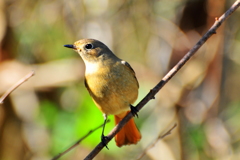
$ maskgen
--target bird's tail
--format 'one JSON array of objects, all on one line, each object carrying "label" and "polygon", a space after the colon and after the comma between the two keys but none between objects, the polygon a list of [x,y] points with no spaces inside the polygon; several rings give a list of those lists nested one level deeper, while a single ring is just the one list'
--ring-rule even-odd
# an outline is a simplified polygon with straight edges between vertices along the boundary
[{"label": "bird's tail", "polygon": [[[117,133],[115,137],[116,145],[119,147],[123,146],[121,145],[126,145],[135,144],[141,139],[141,135],[137,127],[136,126],[133,118],[131,118],[121,130]],[[114,115],[115,120],[115,124],[118,124],[125,116],[125,115],[129,113],[131,111],[127,111],[127,112],[122,113],[118,115]]]}]

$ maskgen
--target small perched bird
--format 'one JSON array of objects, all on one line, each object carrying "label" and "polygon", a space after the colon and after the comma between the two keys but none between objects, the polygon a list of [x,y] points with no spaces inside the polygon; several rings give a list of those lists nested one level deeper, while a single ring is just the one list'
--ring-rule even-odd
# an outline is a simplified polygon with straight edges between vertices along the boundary
[{"label": "small perched bird", "polygon": [[[103,112],[104,116],[104,123],[102,135],[102,141],[105,146],[104,139],[104,129],[108,114],[109,115],[114,115],[116,125],[130,112],[129,110],[130,108],[133,115],[137,115],[137,110],[132,105],[136,100],[138,96],[138,91],[139,85],[135,75],[135,72],[127,62],[120,59],[104,44],[98,40],[90,39],[83,39],[76,42],[72,45],[63,45],[68,48],[71,48],[79,53],[83,60],[85,64],[85,85],[97,107]],[[115,136],[116,145],[120,147],[124,145],[136,144],[141,138],[141,135],[132,118]]]}]

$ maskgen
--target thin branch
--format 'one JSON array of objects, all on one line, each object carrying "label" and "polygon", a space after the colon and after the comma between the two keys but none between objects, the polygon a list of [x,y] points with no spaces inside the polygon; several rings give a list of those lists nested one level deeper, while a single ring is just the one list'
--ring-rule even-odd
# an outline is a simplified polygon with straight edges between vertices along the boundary
[{"label": "thin branch", "polygon": [[10,94],[22,84],[25,82],[35,74],[35,73],[36,72],[32,71],[26,75],[16,83],[3,94],[0,99],[0,104],[4,103],[3,102],[9,94]]},{"label": "thin branch", "polygon": [[[56,156],[51,159],[52,160],[56,160],[60,158],[62,156],[67,153],[74,148],[80,144],[81,142],[82,141],[89,136],[89,135],[103,126],[103,124],[99,126],[94,129],[91,130],[85,135],[76,142],[71,146],[64,151],[60,153]],[[106,123],[110,122],[109,118],[106,122]]]},{"label": "thin branch", "polygon": [[171,134],[172,130],[176,128],[177,124],[175,123],[173,127],[168,130],[165,134],[161,135],[159,135],[155,141],[147,147],[137,159],[138,160],[139,160],[145,155],[148,150],[155,146],[156,143],[160,140]]},{"label": "thin branch", "polygon": [[[216,34],[216,31],[227,18],[240,6],[240,0],[237,0],[220,18],[216,18],[216,20],[212,27],[208,30],[208,31],[193,47],[175,66],[171,69],[155,87],[140,101],[136,107],[136,109],[141,110],[144,106],[147,103],[152,99],[154,99],[154,97],[165,84],[180,70],[183,66],[197,51],[213,34]],[[104,143],[108,143],[121,129],[133,116],[130,111],[130,113],[125,116],[120,123],[115,126],[112,131],[108,134],[107,139]],[[94,158],[104,147],[104,145],[100,142],[85,158],[85,160],[90,160]]]}]

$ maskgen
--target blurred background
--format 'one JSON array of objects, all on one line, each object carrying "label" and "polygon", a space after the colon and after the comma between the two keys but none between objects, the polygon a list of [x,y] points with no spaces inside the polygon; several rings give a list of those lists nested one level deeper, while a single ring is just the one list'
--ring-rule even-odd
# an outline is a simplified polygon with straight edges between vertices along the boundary
[{"label": "blurred background", "polygon": [[[83,78],[84,72],[84,65],[79,55],[73,51],[62,46],[66,44],[71,44],[79,39],[88,38],[94,38],[103,42],[119,57],[129,62],[135,71],[140,84],[139,95],[136,105],[187,52],[214,23],[215,17],[219,17],[233,4],[234,0],[127,0],[120,1],[95,0],[1,0],[0,9],[0,96],[2,94],[24,76],[34,69],[36,75],[26,82],[9,96],[0,107],[0,160],[48,160],[66,149],[91,130],[103,123],[103,118],[101,113],[94,104],[84,86]],[[239,8],[217,31],[187,64],[165,86],[141,111],[135,120],[142,134],[142,139],[137,145],[125,146],[121,148],[116,147],[114,140],[109,143],[110,150],[103,149],[95,159],[104,160],[136,159],[148,145],[155,141],[158,136],[164,134],[177,122],[178,126],[173,130],[172,134],[157,142],[155,146],[146,152],[142,160],[235,160],[240,159],[240,126],[239,122],[240,112],[240,23],[239,19],[240,13]],[[100,142],[101,128],[88,137],[79,145],[61,158],[63,160],[73,160],[82,159]],[[114,127],[112,117],[110,115],[111,122],[107,124],[105,135]]]}]

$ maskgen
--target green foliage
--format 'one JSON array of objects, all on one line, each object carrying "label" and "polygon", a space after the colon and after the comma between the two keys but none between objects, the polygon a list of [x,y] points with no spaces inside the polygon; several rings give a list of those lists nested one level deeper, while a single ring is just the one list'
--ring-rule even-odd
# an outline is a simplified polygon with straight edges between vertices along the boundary
[{"label": "green foliage", "polygon": [[[81,88],[82,86],[81,84],[79,88],[79,97],[80,97],[75,109],[70,111],[62,109],[58,105],[51,101],[47,100],[41,101],[40,109],[40,113],[38,119],[39,123],[47,127],[48,130],[51,134],[51,143],[50,141],[51,147],[51,151],[52,155],[55,155],[68,147],[87,134],[91,130],[102,124],[104,120],[102,114],[95,105],[92,100],[85,88]],[[102,128],[101,128],[94,132],[81,142],[80,146],[81,145],[92,148],[100,142],[101,138]],[[110,122],[111,123],[107,123],[105,131],[105,135],[107,135],[114,125],[113,116],[109,116]],[[109,145],[111,148],[115,145],[114,143]]]}]

